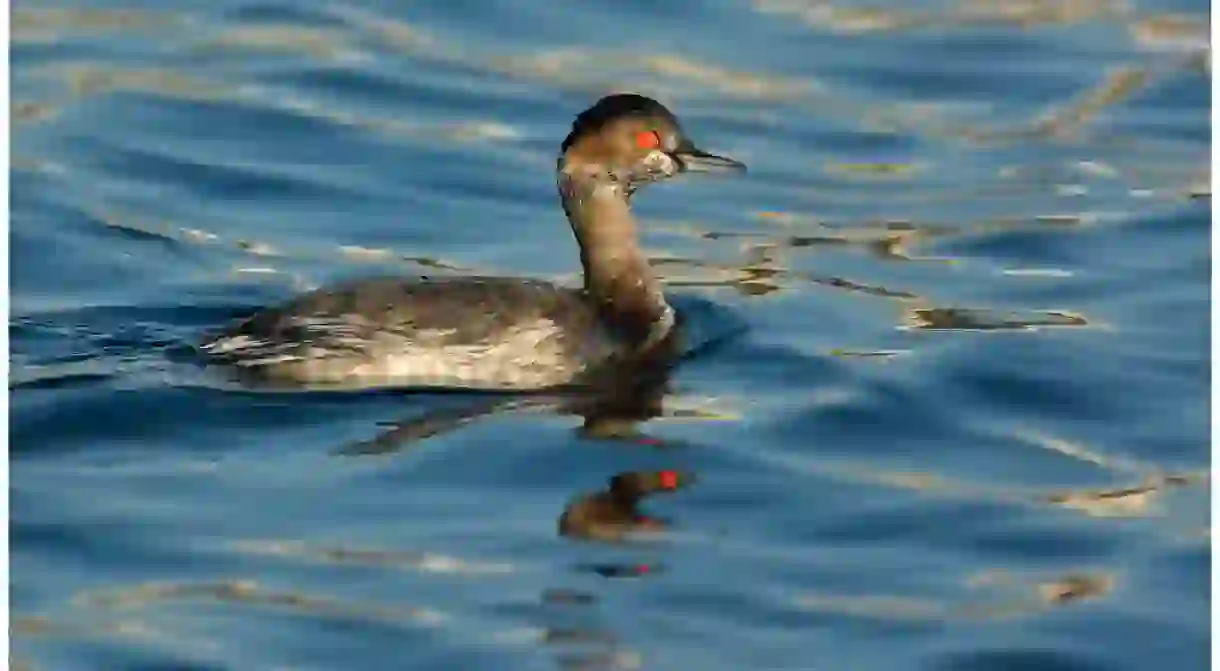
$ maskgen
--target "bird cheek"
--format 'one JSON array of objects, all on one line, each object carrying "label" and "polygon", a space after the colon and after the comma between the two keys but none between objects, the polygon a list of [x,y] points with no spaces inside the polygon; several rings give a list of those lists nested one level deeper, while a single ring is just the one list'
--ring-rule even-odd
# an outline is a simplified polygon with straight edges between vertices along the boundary
[{"label": "bird cheek", "polygon": [[654,150],[648,158],[648,162],[653,173],[665,177],[671,177],[679,171],[679,167],[677,163],[671,156],[664,152],[659,150]]}]

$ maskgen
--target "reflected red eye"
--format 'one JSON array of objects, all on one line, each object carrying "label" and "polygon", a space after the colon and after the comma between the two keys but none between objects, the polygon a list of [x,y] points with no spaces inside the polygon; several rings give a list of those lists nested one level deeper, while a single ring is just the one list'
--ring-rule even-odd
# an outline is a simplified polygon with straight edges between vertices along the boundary
[{"label": "reflected red eye", "polygon": [[676,489],[678,486],[678,474],[674,471],[667,470],[659,472],[661,488],[666,489]]},{"label": "reflected red eye", "polygon": [[661,144],[661,140],[659,134],[654,131],[643,131],[637,134],[636,139],[637,146],[643,149],[653,149],[658,148]]}]

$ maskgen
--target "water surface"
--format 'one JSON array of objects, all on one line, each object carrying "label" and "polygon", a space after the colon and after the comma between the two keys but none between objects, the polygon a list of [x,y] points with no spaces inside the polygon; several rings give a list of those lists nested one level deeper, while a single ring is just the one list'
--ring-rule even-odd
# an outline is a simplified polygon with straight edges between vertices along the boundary
[{"label": "water surface", "polygon": [[[1209,8],[1196,0],[962,0],[489,3],[109,0],[76,4],[17,2],[12,13],[11,590],[13,663],[24,669],[1045,669],[1202,668],[1208,649]],[[579,259],[554,195],[553,156],[575,113],[615,89],[655,95],[676,110],[697,142],[750,164],[744,179],[683,181],[651,188],[636,198],[647,245],[675,300],[709,337],[743,323],[747,331],[688,361],[638,415],[503,409],[459,422],[472,399],[454,394],[275,394],[246,392],[208,377],[182,355],[203,333],[253,309],[344,277],[492,272],[576,281]],[[674,470],[684,475],[680,489],[644,501],[660,532],[618,541],[559,534],[558,520],[570,503],[597,494],[614,474]]]}]

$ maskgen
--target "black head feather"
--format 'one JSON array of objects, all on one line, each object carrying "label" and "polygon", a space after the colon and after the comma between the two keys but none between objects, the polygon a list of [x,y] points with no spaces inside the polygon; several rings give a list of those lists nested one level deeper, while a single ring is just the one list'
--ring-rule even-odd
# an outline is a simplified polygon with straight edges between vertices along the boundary
[{"label": "black head feather", "polygon": [[561,152],[566,152],[578,137],[599,132],[607,123],[626,117],[664,119],[676,129],[680,127],[676,116],[663,105],[652,98],[636,94],[624,93],[610,95],[600,99],[592,106],[577,116],[568,135],[562,143]]}]

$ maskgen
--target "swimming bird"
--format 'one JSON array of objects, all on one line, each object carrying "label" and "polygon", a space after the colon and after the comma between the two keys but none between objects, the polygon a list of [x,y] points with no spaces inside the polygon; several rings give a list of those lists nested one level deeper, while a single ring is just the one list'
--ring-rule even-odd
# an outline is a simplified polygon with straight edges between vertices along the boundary
[{"label": "swimming bird", "polygon": [[700,150],[685,134],[676,116],[658,101],[638,94],[615,94],[604,97],[577,116],[559,151],[555,176],[562,205],[580,250],[584,286],[566,287],[539,280],[501,277],[374,278],[312,291],[278,307],[263,310],[204,339],[200,346],[209,361],[229,365],[245,380],[278,386],[358,388],[454,388],[503,391],[525,391],[587,385],[632,365],[670,362],[676,355],[681,319],[669,304],[640,244],[630,205],[632,194],[644,185],[690,172],[744,172],[745,164]]}]

